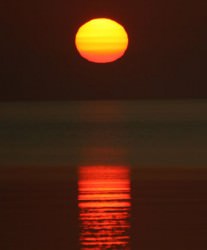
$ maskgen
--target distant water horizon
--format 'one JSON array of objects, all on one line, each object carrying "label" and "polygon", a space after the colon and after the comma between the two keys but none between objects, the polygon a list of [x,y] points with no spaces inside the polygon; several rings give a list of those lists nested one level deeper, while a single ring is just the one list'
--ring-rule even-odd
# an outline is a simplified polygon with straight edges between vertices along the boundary
[{"label": "distant water horizon", "polygon": [[0,166],[29,165],[47,165],[51,166],[60,165],[64,166],[68,165],[87,164],[87,162],[100,163],[105,164],[109,163],[120,164],[120,155],[123,161],[132,165],[149,166],[186,166],[207,167],[207,118],[206,114],[207,108],[207,100],[201,99],[193,100],[149,100],[127,101],[82,101],[60,102],[19,102],[13,103],[5,102],[0,104],[1,115],[0,120]]}]

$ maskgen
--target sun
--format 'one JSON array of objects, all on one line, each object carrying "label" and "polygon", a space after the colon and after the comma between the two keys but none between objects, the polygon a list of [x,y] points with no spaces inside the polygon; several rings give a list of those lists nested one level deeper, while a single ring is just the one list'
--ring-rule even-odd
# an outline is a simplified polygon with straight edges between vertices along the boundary
[{"label": "sun", "polygon": [[81,56],[87,60],[91,62],[98,63],[107,63],[112,62],[118,59],[123,56],[128,46],[128,36],[126,31],[122,25],[113,20],[105,18],[97,18],[89,21],[82,25],[78,30],[76,34],[75,40],[75,44],[78,51]]}]

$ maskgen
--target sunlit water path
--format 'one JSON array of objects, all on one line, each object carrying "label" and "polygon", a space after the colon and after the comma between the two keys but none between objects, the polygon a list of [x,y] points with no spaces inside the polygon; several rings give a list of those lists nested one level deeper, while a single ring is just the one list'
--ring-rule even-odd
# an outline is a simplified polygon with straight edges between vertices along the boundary
[{"label": "sunlit water path", "polygon": [[81,249],[85,250],[92,249],[129,249],[130,237],[130,222],[129,224],[131,202],[130,189],[130,179],[129,168],[124,166],[84,166],[79,168],[79,174],[78,189],[79,193],[78,198],[80,212],[81,230],[80,240],[81,244]]}]

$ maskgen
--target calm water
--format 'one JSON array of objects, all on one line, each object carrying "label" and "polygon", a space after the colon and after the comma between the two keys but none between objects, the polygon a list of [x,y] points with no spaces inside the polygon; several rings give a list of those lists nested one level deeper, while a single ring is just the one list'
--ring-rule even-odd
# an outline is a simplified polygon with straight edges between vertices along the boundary
[{"label": "calm water", "polygon": [[0,249],[5,250],[76,249],[88,250],[93,249],[114,249],[149,250],[154,249],[167,250],[207,250],[207,244],[207,101],[203,100],[173,101],[102,102],[23,103],[0,103],[0,224],[1,236]]}]

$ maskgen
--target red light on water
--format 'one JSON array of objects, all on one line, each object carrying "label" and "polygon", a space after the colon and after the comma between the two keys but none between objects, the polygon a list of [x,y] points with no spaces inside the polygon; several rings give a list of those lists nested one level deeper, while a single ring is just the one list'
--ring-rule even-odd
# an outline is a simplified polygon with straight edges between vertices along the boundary
[{"label": "red light on water", "polygon": [[84,166],[79,168],[79,173],[78,190],[79,188],[78,202],[80,211],[81,233],[80,239],[81,249],[85,250],[88,249],[129,249],[129,242],[130,238],[129,233],[130,226],[129,222],[131,201],[130,192],[130,175],[129,168],[125,166]]}]

